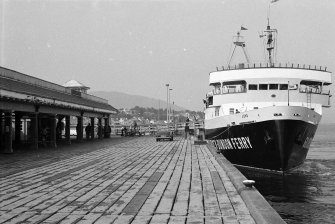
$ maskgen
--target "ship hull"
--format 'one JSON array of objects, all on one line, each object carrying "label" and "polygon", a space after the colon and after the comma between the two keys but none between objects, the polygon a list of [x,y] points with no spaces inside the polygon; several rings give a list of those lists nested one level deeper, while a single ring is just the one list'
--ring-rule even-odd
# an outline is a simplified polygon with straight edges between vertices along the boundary
[{"label": "ship hull", "polygon": [[270,120],[246,124],[208,129],[205,130],[206,139],[212,144],[233,164],[264,169],[286,172],[297,167],[303,163],[306,158],[309,148],[311,142],[317,129],[317,125],[303,120],[288,120],[282,119],[280,120]]}]

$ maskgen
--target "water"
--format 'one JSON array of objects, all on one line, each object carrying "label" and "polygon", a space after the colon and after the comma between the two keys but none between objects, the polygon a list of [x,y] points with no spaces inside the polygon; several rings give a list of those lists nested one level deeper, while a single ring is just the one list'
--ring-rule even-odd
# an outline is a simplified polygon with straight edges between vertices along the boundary
[{"label": "water", "polygon": [[297,170],[285,176],[275,175],[252,175],[249,173],[244,173],[248,178],[256,180],[256,187],[260,192],[287,223],[335,223],[335,124],[319,125],[317,132],[311,145],[310,151],[304,164]]}]

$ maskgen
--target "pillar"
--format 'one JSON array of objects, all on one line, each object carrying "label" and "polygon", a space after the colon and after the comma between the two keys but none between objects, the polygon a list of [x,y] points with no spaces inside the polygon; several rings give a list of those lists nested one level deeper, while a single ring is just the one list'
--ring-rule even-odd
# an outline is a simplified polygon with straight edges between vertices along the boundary
[{"label": "pillar", "polygon": [[101,139],[103,135],[102,122],[102,118],[98,118],[98,131],[97,129],[98,134],[98,138]]},{"label": "pillar", "polygon": [[22,114],[18,112],[15,112],[15,143],[20,144],[21,140],[21,130],[22,124],[21,122]]},{"label": "pillar", "polygon": [[76,125],[77,139],[78,141],[82,141],[83,139],[83,116],[77,116],[77,127]]},{"label": "pillar", "polygon": [[3,112],[4,111],[0,110],[0,151],[2,151],[3,144],[4,140],[4,136],[3,135],[4,131],[3,128],[4,130],[3,117]]},{"label": "pillar", "polygon": [[65,127],[65,138],[67,143],[70,144],[71,144],[70,135],[70,116],[65,116],[65,124],[66,122]]},{"label": "pillar", "polygon": [[30,131],[29,129],[31,135],[32,145],[32,149],[38,149],[38,142],[39,138],[38,133],[39,133],[38,128],[38,113],[36,112],[31,115]]},{"label": "pillar", "polygon": [[51,148],[55,148],[57,147],[56,138],[56,115],[51,115],[49,116],[50,132],[50,146]]},{"label": "pillar", "polygon": [[12,111],[5,111],[4,131],[4,153],[13,153],[12,144]]},{"label": "pillar", "polygon": [[93,117],[91,117],[91,139],[94,139],[94,135],[95,135],[94,131],[95,127],[95,118]]},{"label": "pillar", "polygon": [[56,127],[56,138],[57,140],[61,140],[62,138],[62,132],[64,128],[64,123],[62,121],[65,116],[61,115],[58,115],[58,121]]},{"label": "pillar", "polygon": [[110,116],[104,118],[104,126],[105,124],[104,129],[104,136],[105,138],[109,138],[110,136],[111,130],[109,124],[109,117]]}]

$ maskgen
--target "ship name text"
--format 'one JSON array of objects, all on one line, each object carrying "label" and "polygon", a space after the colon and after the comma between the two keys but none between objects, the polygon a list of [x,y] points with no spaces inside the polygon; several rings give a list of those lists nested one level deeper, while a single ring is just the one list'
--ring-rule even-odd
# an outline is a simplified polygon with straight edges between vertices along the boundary
[{"label": "ship name text", "polygon": [[232,149],[249,149],[253,148],[251,143],[249,137],[237,137],[235,138],[228,138],[224,139],[210,140],[210,143],[214,145],[217,149],[221,150]]}]

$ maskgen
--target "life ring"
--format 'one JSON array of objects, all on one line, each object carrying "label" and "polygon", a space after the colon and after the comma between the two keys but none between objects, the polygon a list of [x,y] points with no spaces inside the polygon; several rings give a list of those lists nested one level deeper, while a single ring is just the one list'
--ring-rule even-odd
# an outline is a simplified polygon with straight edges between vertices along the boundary
[{"label": "life ring", "polygon": [[247,107],[245,106],[243,106],[239,108],[239,111],[242,113],[247,111]]}]

